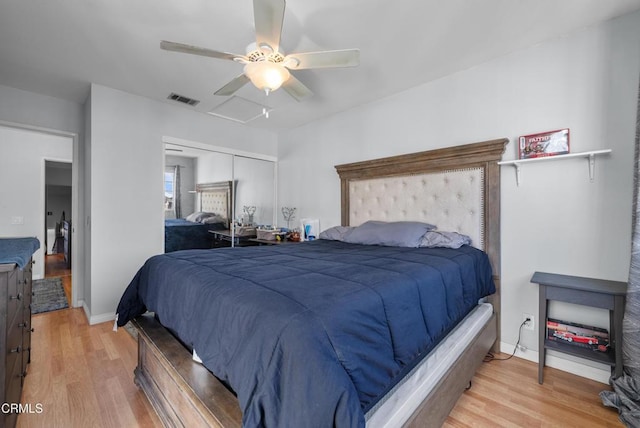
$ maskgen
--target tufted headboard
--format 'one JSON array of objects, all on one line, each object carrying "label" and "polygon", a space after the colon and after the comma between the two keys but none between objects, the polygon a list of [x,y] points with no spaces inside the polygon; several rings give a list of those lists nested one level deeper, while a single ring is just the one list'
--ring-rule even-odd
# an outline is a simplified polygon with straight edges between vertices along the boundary
[{"label": "tufted headboard", "polygon": [[439,172],[349,181],[348,193],[349,197],[349,225],[356,226],[369,220],[400,221],[408,220],[421,221],[437,225],[441,231],[454,231],[470,236],[474,246],[484,250],[484,228],[482,227],[484,218],[484,169],[480,167],[466,169],[448,170]]},{"label": "tufted headboard", "polygon": [[335,166],[341,181],[341,221],[344,226],[356,226],[368,220],[399,221],[403,220],[422,221],[436,225],[439,230],[460,232],[471,237],[474,245],[487,253],[491,262],[498,291],[493,299],[494,309],[499,315],[500,259],[500,169],[497,163],[501,158],[509,139],[497,139],[483,142]]},{"label": "tufted headboard", "polygon": [[231,218],[232,184],[231,180],[222,182],[204,183],[196,184],[196,191],[198,195],[199,211],[215,213],[227,220],[228,223]]}]

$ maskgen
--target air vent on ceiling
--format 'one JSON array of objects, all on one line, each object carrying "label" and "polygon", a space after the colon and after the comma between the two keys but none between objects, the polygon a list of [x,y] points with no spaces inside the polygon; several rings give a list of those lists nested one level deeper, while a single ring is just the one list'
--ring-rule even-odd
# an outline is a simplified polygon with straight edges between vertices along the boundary
[{"label": "air vent on ceiling", "polygon": [[197,105],[200,101],[181,95],[175,93],[171,93],[168,97],[168,99],[186,104],[193,106]]}]

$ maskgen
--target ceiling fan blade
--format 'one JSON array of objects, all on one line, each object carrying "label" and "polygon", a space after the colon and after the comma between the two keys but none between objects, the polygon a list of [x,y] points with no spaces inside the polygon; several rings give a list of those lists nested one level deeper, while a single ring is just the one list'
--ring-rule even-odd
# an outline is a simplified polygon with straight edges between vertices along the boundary
[{"label": "ceiling fan blade", "polygon": [[292,75],[291,75],[288,80],[283,83],[282,88],[297,101],[301,101],[312,96],[313,96],[313,92],[308,88],[300,81]]},{"label": "ceiling fan blade", "polygon": [[353,67],[359,65],[360,52],[359,49],[347,49],[345,50],[324,51],[301,53],[287,55],[284,61],[285,66],[293,70],[322,68],[341,67]]},{"label": "ceiling fan blade", "polygon": [[167,41],[161,41],[160,45],[161,49],[171,51],[204,56],[221,59],[231,60],[235,60],[236,58],[243,59],[247,59],[242,55],[240,55],[203,48],[190,45]]},{"label": "ceiling fan blade", "polygon": [[253,0],[254,10],[254,16],[257,46],[259,47],[266,43],[276,52],[279,48],[285,9],[285,0]]},{"label": "ceiling fan blade", "polygon": [[219,89],[213,94],[223,96],[228,96],[233,94],[247,83],[249,82],[249,79],[244,73],[239,75],[232,80],[228,83]]}]

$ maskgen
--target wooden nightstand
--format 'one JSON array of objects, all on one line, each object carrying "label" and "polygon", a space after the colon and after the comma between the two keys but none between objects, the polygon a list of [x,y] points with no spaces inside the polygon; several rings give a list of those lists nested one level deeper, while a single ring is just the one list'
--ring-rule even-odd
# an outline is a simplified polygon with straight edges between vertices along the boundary
[{"label": "wooden nightstand", "polygon": [[[541,272],[535,272],[530,281],[539,284],[539,356],[538,381],[542,385],[546,350],[549,349],[610,365],[614,376],[618,378],[622,373],[622,323],[624,311],[627,283],[621,282]],[[605,309],[609,309],[610,321],[609,340],[611,351],[607,352],[600,352],[574,346],[550,340],[546,337],[549,300],[562,301],[575,304]]]}]

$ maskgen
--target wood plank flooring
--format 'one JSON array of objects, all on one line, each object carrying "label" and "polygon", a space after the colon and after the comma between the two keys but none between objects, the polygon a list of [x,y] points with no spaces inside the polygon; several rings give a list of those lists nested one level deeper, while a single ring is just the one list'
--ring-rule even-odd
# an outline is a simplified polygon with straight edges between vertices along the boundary
[{"label": "wood plank flooring", "polygon": [[25,382],[21,403],[34,405],[40,403],[43,409],[42,413],[20,414],[17,427],[28,428],[54,427],[79,428],[161,427],[160,421],[143,393],[133,382],[133,371],[137,363],[137,343],[122,327],[116,332],[112,332],[112,322],[89,326],[83,310],[78,308],[33,315],[32,324],[35,330],[32,336],[32,356]]},{"label": "wood plank flooring", "polygon": [[[537,364],[515,357],[507,361],[493,361],[482,365],[472,381],[472,388],[464,393],[449,416],[443,427],[449,428],[470,427],[570,427],[625,427],[618,419],[617,410],[603,406],[598,394],[604,390],[610,390],[609,386],[555,369],[546,367],[543,386],[537,383]],[[507,358],[506,354],[500,354],[499,358]]]},{"label": "wood plank flooring", "polygon": [[[133,382],[133,373],[137,360],[137,344],[123,328],[113,333],[112,322],[89,326],[83,311],[78,308],[39,314],[33,317],[32,359],[25,382],[22,400],[24,404],[42,403],[43,414],[21,414],[18,419],[18,428],[63,427],[67,428],[104,427],[160,427],[161,423],[144,395]],[[603,407],[597,394],[608,386],[550,368],[545,368],[545,384],[537,384],[537,364],[514,357],[507,361],[497,361],[483,364],[474,379],[472,388],[461,397],[445,424],[445,428],[478,427],[622,427],[615,410]]]}]

